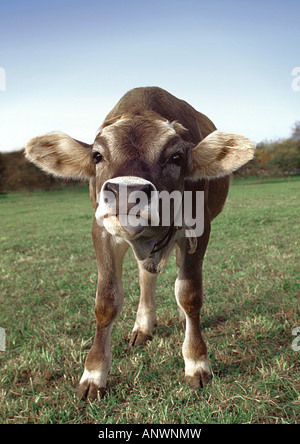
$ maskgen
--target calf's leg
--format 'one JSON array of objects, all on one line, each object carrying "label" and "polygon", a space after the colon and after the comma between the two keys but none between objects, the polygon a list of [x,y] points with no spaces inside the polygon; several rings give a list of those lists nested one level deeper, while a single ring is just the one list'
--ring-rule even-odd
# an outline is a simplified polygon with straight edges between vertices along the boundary
[{"label": "calf's leg", "polygon": [[175,294],[177,303],[185,317],[185,337],[182,349],[183,356],[185,364],[185,375],[190,386],[196,389],[204,387],[210,378],[210,370],[207,357],[207,347],[202,337],[200,323],[200,312],[202,304],[203,295],[202,286],[202,264],[203,254],[201,254],[201,249],[190,255],[186,252],[186,247],[185,242],[181,243],[181,261],[179,273],[175,283]]},{"label": "calf's leg", "polygon": [[122,273],[122,263],[124,255],[128,247],[127,243],[118,243],[108,234],[98,235],[98,229],[94,227],[93,232],[98,268],[98,281],[95,305],[96,325],[96,332],[93,344],[86,358],[84,372],[80,381],[78,392],[80,398],[90,397],[89,398],[95,399],[106,389],[107,377],[111,367],[111,331],[113,322],[119,314],[121,310],[123,302]]},{"label": "calf's leg", "polygon": [[136,317],[135,323],[130,341],[130,344],[136,346],[143,344],[152,338],[153,331],[156,324],[156,315],[155,294],[157,278],[158,276],[155,274],[150,273],[143,268],[141,264],[139,264],[140,292],[140,299]]}]

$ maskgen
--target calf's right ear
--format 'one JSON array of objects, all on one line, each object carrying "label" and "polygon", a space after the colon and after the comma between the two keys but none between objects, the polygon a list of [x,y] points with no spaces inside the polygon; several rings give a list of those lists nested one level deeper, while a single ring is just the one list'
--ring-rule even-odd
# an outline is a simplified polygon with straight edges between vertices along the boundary
[{"label": "calf's right ear", "polygon": [[78,141],[63,133],[51,133],[46,135],[33,138],[29,141],[25,147],[25,154],[26,158],[45,171],[58,177],[78,179],[89,179],[95,175],[95,167],[91,160],[91,150],[92,146]]}]

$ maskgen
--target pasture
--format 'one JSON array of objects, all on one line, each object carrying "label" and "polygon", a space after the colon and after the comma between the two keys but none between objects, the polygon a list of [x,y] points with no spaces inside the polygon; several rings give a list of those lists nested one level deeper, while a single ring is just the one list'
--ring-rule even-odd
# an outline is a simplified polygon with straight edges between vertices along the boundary
[{"label": "pasture", "polygon": [[170,258],[167,269],[159,278],[157,294],[158,323],[153,340],[145,346],[134,348],[128,344],[139,296],[137,268],[131,250],[125,257],[123,276],[125,297],[123,309],[113,328],[112,339],[113,364],[109,378],[108,393],[99,401],[78,401],[74,394],[83,370],[84,360],[93,340],[95,325],[93,309],[96,286],[97,272],[91,236],[93,213],[86,185],[57,191],[0,195],[1,229],[1,263],[0,326],[6,330],[6,351],[0,351],[0,423],[159,423],[163,424],[220,423],[300,423],[300,351],[292,350],[292,329],[300,325],[299,302],[299,179],[271,181],[259,184],[255,181],[240,179],[233,184],[223,213],[214,221],[204,267],[204,299],[201,322],[213,373],[213,382],[200,392],[192,391],[184,381],[184,365],[181,350],[184,334],[183,327],[179,324],[173,286],[177,272],[174,255]]}]

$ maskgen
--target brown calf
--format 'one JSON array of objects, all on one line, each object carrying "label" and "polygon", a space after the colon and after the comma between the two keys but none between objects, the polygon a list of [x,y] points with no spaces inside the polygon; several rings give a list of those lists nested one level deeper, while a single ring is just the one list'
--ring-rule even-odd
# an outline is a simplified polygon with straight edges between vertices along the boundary
[{"label": "brown calf", "polygon": [[[229,174],[253,158],[254,144],[245,137],[218,131],[208,118],[195,110],[187,103],[156,87],[132,89],[122,98],[105,119],[92,145],[87,145],[61,133],[54,133],[32,139],[26,146],[26,157],[49,173],[62,177],[90,179],[90,195],[95,212],[95,216],[92,233],[98,266],[98,280],[95,307],[97,325],[94,343],[87,356],[79,390],[80,396],[95,398],[104,390],[111,365],[110,343],[112,323],[121,311],[123,301],[122,270],[123,257],[129,246],[133,247],[139,270],[141,295],[131,339],[131,345],[139,345],[151,338],[156,323],[155,292],[157,278],[172,250],[176,246],[179,272],[175,285],[175,294],[181,318],[186,324],[186,332],[182,350],[185,363],[185,375],[191,385],[196,388],[203,387],[210,374],[206,347],[200,331],[200,311],[202,303],[202,263],[209,238],[211,221],[221,212],[228,192]],[[185,213],[193,222],[192,213],[200,215],[202,219],[201,232],[181,218],[181,223],[177,223],[177,216]],[[190,201],[181,200],[181,204],[175,212],[175,198],[167,202],[161,199],[163,191],[165,196],[184,196],[189,191]],[[168,223],[163,222],[162,211],[167,208]],[[201,200],[202,206],[199,214],[196,207]]]}]

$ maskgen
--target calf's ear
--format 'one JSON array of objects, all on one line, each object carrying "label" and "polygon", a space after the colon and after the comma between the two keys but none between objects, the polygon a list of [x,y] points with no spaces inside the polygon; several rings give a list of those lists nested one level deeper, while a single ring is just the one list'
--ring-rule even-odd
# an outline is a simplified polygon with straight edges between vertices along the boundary
[{"label": "calf's ear", "polygon": [[58,177],[78,179],[90,179],[95,173],[94,165],[91,161],[91,150],[92,146],[78,141],[63,133],[51,133],[43,136],[36,137],[30,140],[25,147],[25,154],[26,158],[48,173],[50,173]]},{"label": "calf's ear", "polygon": [[245,137],[239,135],[221,132],[216,130],[210,134],[205,138],[195,147],[189,150],[188,154],[187,177],[196,180],[202,178],[218,178],[228,175],[239,168],[253,158],[254,152],[254,145],[252,141]]}]

